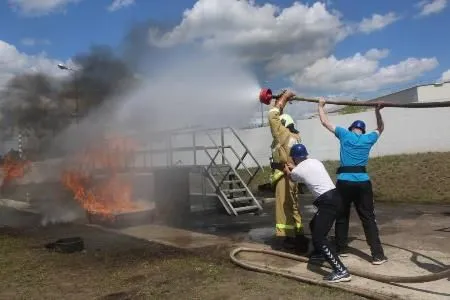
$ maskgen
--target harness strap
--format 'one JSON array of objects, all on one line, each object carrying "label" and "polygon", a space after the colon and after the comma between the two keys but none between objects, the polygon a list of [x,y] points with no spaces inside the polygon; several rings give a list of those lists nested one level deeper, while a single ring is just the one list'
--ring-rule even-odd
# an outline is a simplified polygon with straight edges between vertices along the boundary
[{"label": "harness strap", "polygon": [[347,173],[367,173],[366,168],[366,166],[342,166],[338,168],[337,169],[336,174]]}]

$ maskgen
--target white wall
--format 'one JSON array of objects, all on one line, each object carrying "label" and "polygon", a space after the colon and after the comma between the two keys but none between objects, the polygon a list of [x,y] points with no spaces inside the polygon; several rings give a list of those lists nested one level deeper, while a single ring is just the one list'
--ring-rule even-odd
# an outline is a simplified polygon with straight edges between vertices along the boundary
[{"label": "white wall", "polygon": [[[409,109],[397,108],[383,108],[382,113],[385,124],[385,130],[379,140],[372,149],[371,156],[378,156],[407,153],[413,153],[435,151],[450,151],[450,108]],[[303,142],[307,147],[311,155],[319,159],[328,160],[339,160],[339,145],[337,140],[332,134],[322,127],[318,119],[310,119],[297,121],[297,126],[301,133]],[[266,165],[270,154],[270,147],[271,138],[269,128],[259,128],[242,131],[241,136],[259,161]],[[368,129],[376,129],[376,122],[374,110],[361,113],[346,115],[330,116],[330,121],[346,128],[356,119],[360,119],[366,122]]]},{"label": "white wall", "polygon": [[418,99],[419,102],[425,102],[446,101],[450,101],[450,82],[446,83],[441,84],[443,85],[431,85],[421,86],[417,87]]}]

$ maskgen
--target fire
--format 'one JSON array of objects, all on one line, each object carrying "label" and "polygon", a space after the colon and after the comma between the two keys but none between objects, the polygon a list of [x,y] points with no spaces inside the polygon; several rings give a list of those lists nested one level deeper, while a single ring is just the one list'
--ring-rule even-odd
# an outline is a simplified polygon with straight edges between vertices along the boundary
[{"label": "fire", "polygon": [[[74,199],[80,203],[87,212],[106,218],[113,218],[116,214],[141,209],[140,205],[133,202],[133,193],[132,184],[128,178],[119,175],[120,168],[126,166],[126,161],[131,158],[133,154],[137,149],[137,143],[130,139],[126,138],[116,138],[105,140],[86,150],[75,158],[71,167],[63,172],[62,181],[65,186],[74,194]],[[96,171],[102,171],[103,178],[94,178]]]},{"label": "fire", "polygon": [[7,154],[3,159],[1,163],[2,173],[3,177],[3,181],[0,188],[3,188],[12,181],[16,178],[23,178],[31,163],[30,161],[19,158],[15,158],[12,154]]}]

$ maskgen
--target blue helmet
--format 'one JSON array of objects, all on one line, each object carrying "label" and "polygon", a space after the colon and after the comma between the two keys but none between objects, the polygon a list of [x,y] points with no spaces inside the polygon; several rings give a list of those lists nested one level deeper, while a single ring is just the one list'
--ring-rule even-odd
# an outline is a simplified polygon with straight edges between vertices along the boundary
[{"label": "blue helmet", "polygon": [[294,158],[302,159],[307,157],[308,156],[308,152],[306,148],[303,144],[294,144],[291,148],[290,152],[290,156]]},{"label": "blue helmet", "polygon": [[363,122],[365,121],[357,120],[353,122],[348,129],[349,130],[351,131],[352,129],[356,128],[360,129],[363,133],[364,135],[366,131],[366,124]]}]

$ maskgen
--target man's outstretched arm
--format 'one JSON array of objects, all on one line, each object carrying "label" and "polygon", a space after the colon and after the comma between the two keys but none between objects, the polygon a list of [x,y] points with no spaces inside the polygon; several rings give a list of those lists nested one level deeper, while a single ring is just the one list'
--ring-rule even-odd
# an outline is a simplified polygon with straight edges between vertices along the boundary
[{"label": "man's outstretched arm", "polygon": [[383,107],[382,105],[378,105],[375,110],[375,112],[377,123],[377,130],[379,133],[380,135],[384,130],[384,122],[382,117],[380,111]]},{"label": "man's outstretched arm", "polygon": [[324,99],[322,98],[319,100],[318,109],[320,120],[322,125],[330,131],[330,132],[335,133],[336,127],[335,125],[331,124],[328,118],[327,114],[324,109],[325,104],[326,104]]}]

